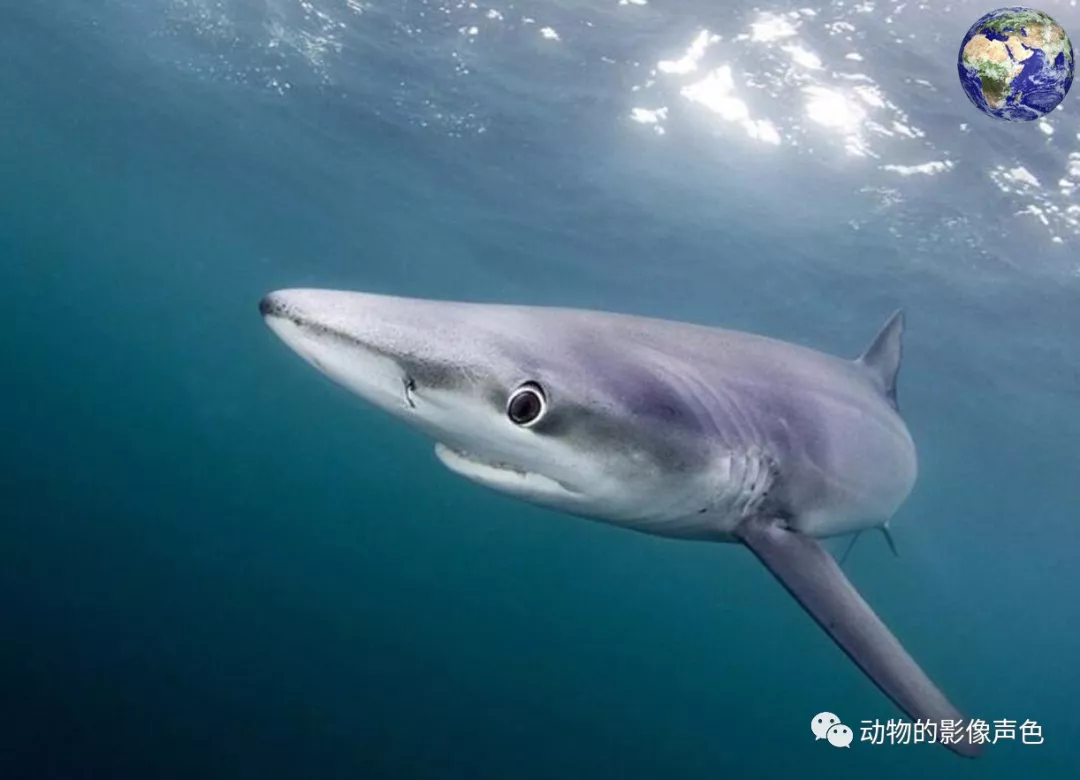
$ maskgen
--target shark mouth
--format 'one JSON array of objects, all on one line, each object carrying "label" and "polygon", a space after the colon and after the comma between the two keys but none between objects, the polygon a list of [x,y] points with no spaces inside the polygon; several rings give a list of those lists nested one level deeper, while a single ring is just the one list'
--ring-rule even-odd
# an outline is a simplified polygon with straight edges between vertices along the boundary
[{"label": "shark mouth", "polygon": [[435,446],[435,454],[444,465],[453,472],[494,489],[515,494],[526,493],[554,496],[576,495],[577,492],[558,480],[533,472],[528,471],[509,463],[482,459],[477,456],[454,449],[438,441]]}]

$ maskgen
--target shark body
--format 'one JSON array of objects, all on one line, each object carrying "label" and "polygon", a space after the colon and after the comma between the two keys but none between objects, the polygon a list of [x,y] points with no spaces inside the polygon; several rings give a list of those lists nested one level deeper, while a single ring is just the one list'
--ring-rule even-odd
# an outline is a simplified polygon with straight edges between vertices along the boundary
[{"label": "shark body", "polygon": [[[264,320],[283,341],[317,369],[371,403],[430,435],[438,458],[454,472],[490,488],[553,509],[658,536],[742,544],[749,548],[862,670],[912,719],[963,721],[963,717],[929,679],[862,598],[817,539],[886,526],[911,491],[917,476],[917,456],[911,435],[897,408],[896,381],[900,363],[903,316],[897,311],[859,359],[848,360],[764,336],[685,323],[586,310],[429,300],[343,291],[298,289],[273,292],[259,303]],[[965,739],[947,746],[963,756],[977,756],[981,747]]]}]

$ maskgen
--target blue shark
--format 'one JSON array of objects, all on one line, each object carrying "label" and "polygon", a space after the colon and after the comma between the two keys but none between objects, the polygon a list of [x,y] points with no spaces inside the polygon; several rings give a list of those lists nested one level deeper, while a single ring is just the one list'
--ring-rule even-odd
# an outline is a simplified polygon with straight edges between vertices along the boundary
[{"label": "blue shark", "polygon": [[[854,361],[764,336],[688,323],[580,309],[421,299],[336,290],[292,289],[272,292],[260,301],[260,313],[273,332],[308,363],[361,398],[431,437],[437,458],[450,470],[492,490],[565,513],[660,537],[739,544],[749,549],[878,688],[913,720],[967,722],[864,600],[823,545],[822,539],[887,526],[914,486],[918,472],[916,448],[896,401],[905,318],[897,311]],[[962,756],[978,756],[982,747],[966,736],[946,746]]]}]

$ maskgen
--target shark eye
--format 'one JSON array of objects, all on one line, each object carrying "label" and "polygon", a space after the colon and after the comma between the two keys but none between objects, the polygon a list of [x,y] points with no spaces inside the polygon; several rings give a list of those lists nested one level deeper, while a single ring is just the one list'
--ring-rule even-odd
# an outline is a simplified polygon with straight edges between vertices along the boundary
[{"label": "shark eye", "polygon": [[515,424],[521,427],[530,427],[539,421],[547,411],[547,403],[543,390],[537,383],[527,382],[519,387],[512,393],[507,402],[507,416]]}]

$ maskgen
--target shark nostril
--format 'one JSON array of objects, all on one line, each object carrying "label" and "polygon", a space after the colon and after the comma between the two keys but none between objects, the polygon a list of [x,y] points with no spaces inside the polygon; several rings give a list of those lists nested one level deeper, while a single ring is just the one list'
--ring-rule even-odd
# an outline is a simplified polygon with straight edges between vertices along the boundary
[{"label": "shark nostril", "polygon": [[416,384],[412,377],[407,376],[402,379],[404,394],[404,400],[409,408],[415,408],[415,403],[413,397],[413,393],[416,388]]}]

